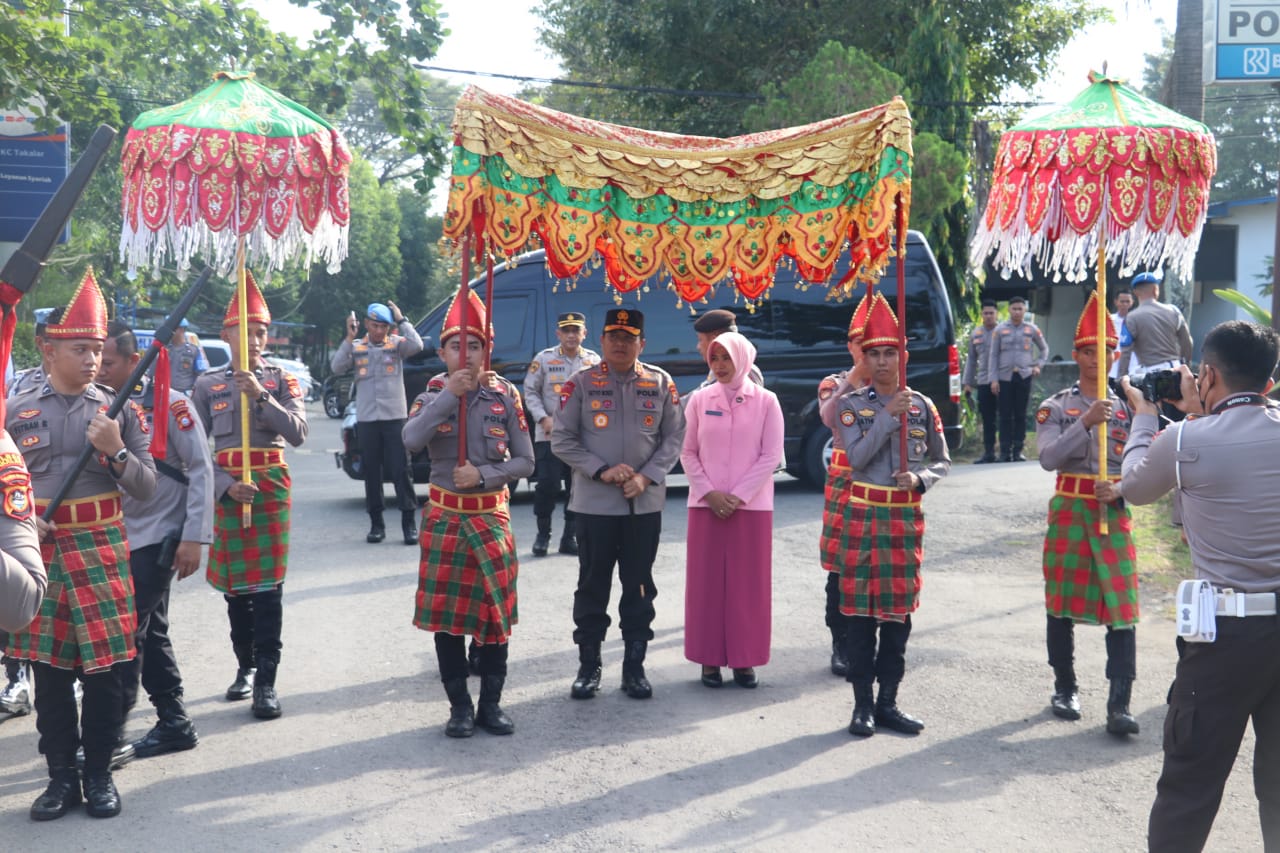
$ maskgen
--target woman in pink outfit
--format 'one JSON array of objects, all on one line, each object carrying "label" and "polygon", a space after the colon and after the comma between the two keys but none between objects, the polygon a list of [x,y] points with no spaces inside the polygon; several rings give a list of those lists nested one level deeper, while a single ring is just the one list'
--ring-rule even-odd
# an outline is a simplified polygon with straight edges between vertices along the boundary
[{"label": "woman in pink outfit", "polygon": [[721,666],[733,667],[735,683],[752,689],[758,682],[753,668],[767,663],[770,655],[773,474],[783,456],[783,413],[775,395],[747,378],[757,350],[741,333],[726,332],[716,337],[707,350],[707,360],[717,382],[692,393],[686,405],[686,429],[681,459],[689,484],[685,614],[685,658],[702,665],[702,682],[711,688],[722,685]]}]

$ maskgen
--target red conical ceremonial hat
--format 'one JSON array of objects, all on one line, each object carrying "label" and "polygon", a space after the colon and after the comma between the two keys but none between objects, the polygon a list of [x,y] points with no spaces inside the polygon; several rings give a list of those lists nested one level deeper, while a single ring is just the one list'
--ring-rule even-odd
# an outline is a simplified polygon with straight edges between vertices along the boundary
[{"label": "red conical ceremonial hat", "polygon": [[[1097,290],[1090,294],[1083,311],[1078,321],[1074,337],[1073,347],[1077,349],[1088,345],[1097,345],[1099,341],[1097,317],[1098,311]],[[1118,334],[1109,313],[1104,313],[1106,346],[1115,349],[1118,345]]]},{"label": "red conical ceremonial hat", "polygon": [[852,317],[848,328],[847,339],[851,341],[861,339],[864,333],[868,313],[872,300],[872,295],[869,291],[858,304]]},{"label": "red conical ceremonial hat", "polygon": [[882,293],[877,292],[869,297],[871,303],[867,311],[861,345],[864,351],[875,347],[886,346],[900,347],[901,342],[898,321],[892,309]]},{"label": "red conical ceremonial hat", "polygon": [[[487,320],[484,304],[474,289],[467,288],[467,334],[478,338],[487,343],[491,340],[492,327]],[[459,299],[456,293],[444,320],[440,335],[441,344],[448,338],[460,332],[462,323],[462,304]]]},{"label": "red conical ceremonial hat", "polygon": [[[255,322],[270,326],[271,322],[271,315],[265,300],[251,272],[246,269],[246,322]],[[222,323],[224,328],[232,327],[238,325],[240,321],[239,316],[238,293],[234,291]]]},{"label": "red conical ceremonial hat", "polygon": [[105,341],[107,334],[107,307],[90,265],[86,270],[79,286],[57,322],[47,324],[45,334],[46,339],[89,339]]}]

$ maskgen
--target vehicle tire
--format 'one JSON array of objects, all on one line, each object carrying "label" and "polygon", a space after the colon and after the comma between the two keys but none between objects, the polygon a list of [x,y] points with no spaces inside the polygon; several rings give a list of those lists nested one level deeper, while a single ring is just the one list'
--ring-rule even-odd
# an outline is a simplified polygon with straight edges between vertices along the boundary
[{"label": "vehicle tire", "polygon": [[324,409],[328,417],[335,419],[340,419],[343,415],[343,411],[337,390],[330,390],[324,394]]},{"label": "vehicle tire", "polygon": [[804,445],[803,464],[803,470],[804,478],[811,487],[821,489],[825,486],[827,469],[832,450],[832,439],[830,431],[824,426],[819,426],[806,440]]}]

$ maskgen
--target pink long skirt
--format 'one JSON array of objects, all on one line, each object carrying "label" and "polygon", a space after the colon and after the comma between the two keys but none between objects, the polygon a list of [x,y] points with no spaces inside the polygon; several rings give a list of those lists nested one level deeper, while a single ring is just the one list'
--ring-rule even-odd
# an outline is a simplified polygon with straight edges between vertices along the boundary
[{"label": "pink long skirt", "polygon": [[738,668],[761,666],[769,662],[771,638],[771,587],[772,511],[737,511],[729,519],[721,520],[709,508],[688,509],[687,555],[685,605],[685,655],[688,660],[702,665]]}]

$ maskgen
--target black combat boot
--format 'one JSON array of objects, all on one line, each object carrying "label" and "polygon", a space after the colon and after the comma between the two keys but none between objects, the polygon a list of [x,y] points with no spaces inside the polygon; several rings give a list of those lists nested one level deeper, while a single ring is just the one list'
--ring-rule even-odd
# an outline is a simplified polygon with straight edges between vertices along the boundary
[{"label": "black combat boot", "polygon": [[132,746],[137,756],[142,758],[151,757],[171,752],[190,750],[198,744],[198,735],[182,701],[183,690],[179,688],[170,693],[153,697],[152,701],[157,710],[158,721],[144,737],[134,742]]},{"label": "black combat boot", "polygon": [[259,719],[274,719],[281,716],[282,711],[275,688],[275,683],[278,665],[277,661],[266,658],[259,658],[257,671],[253,686],[252,694],[253,698],[252,709],[253,716]]},{"label": "black combat boot", "polygon": [[831,628],[832,646],[830,662],[830,669],[833,674],[844,678],[848,672],[848,658],[846,645],[847,641],[845,633],[840,631],[835,628]]},{"label": "black combat boot", "polygon": [[1081,719],[1081,708],[1078,696],[1078,689],[1073,666],[1060,666],[1054,668],[1055,677],[1054,692],[1051,698],[1052,713],[1059,718],[1072,721]]},{"label": "black combat boot", "polygon": [[635,699],[649,699],[652,695],[652,687],[645,674],[644,665],[647,649],[647,640],[626,641],[625,645],[621,687],[628,696]]},{"label": "black combat boot", "polygon": [[924,729],[924,723],[920,720],[907,715],[896,706],[896,698],[898,687],[898,682],[887,683],[881,682],[875,706],[875,723],[879,727],[905,734],[915,735]]},{"label": "black combat boot", "polygon": [[594,643],[583,643],[579,645],[579,654],[580,664],[577,675],[571,687],[571,697],[575,699],[592,699],[599,689],[602,672],[601,645],[598,641]]},{"label": "black combat boot", "polygon": [[30,807],[30,817],[37,821],[47,821],[62,817],[71,807],[79,804],[81,800],[80,781],[73,754],[51,754],[46,756],[50,781],[46,789]]},{"label": "black combat boot", "polygon": [[570,530],[566,529],[562,536],[559,546],[559,554],[573,556],[577,556],[579,552],[577,541],[575,536]]},{"label": "black combat boot", "polygon": [[481,677],[481,686],[476,714],[476,724],[490,733],[497,735],[508,735],[514,732],[514,724],[501,708],[500,702],[506,676],[489,674]]},{"label": "black combat boot", "polygon": [[409,545],[414,545],[418,544],[418,532],[416,524],[416,512],[413,510],[404,510],[402,513],[402,531],[404,544]]},{"label": "black combat boot", "polygon": [[445,691],[450,701],[451,709],[450,717],[445,728],[445,734],[450,737],[457,738],[471,737],[474,733],[475,727],[475,710],[468,689],[466,678],[455,678],[444,682]]},{"label": "black combat boot", "polygon": [[83,780],[83,792],[86,805],[86,811],[91,817],[106,818],[117,816],[121,811],[121,800],[110,770],[91,770],[86,768]]},{"label": "black combat boot", "polygon": [[250,646],[233,646],[238,663],[237,673],[233,683],[226,689],[225,698],[229,701],[245,700],[252,696],[256,672],[253,651]]},{"label": "black combat boot", "polygon": [[1106,729],[1109,733],[1119,735],[1135,735],[1139,733],[1139,723],[1130,712],[1129,708],[1133,678],[1113,678],[1110,682],[1110,689],[1107,707],[1107,718]]},{"label": "black combat boot", "polygon": [[874,697],[873,684],[869,683],[854,683],[853,688],[855,703],[852,718],[848,730],[850,734],[862,737],[868,737],[874,735],[876,730],[874,706]]},{"label": "black combat boot", "polygon": [[551,520],[550,516],[537,516],[536,520],[537,524],[537,533],[532,548],[532,555],[539,557],[546,556],[548,552],[551,534]]},{"label": "black combat boot", "polygon": [[386,531],[382,511],[369,513],[371,520],[371,527],[369,532],[366,536],[366,542],[373,544],[382,542],[385,538]]}]

